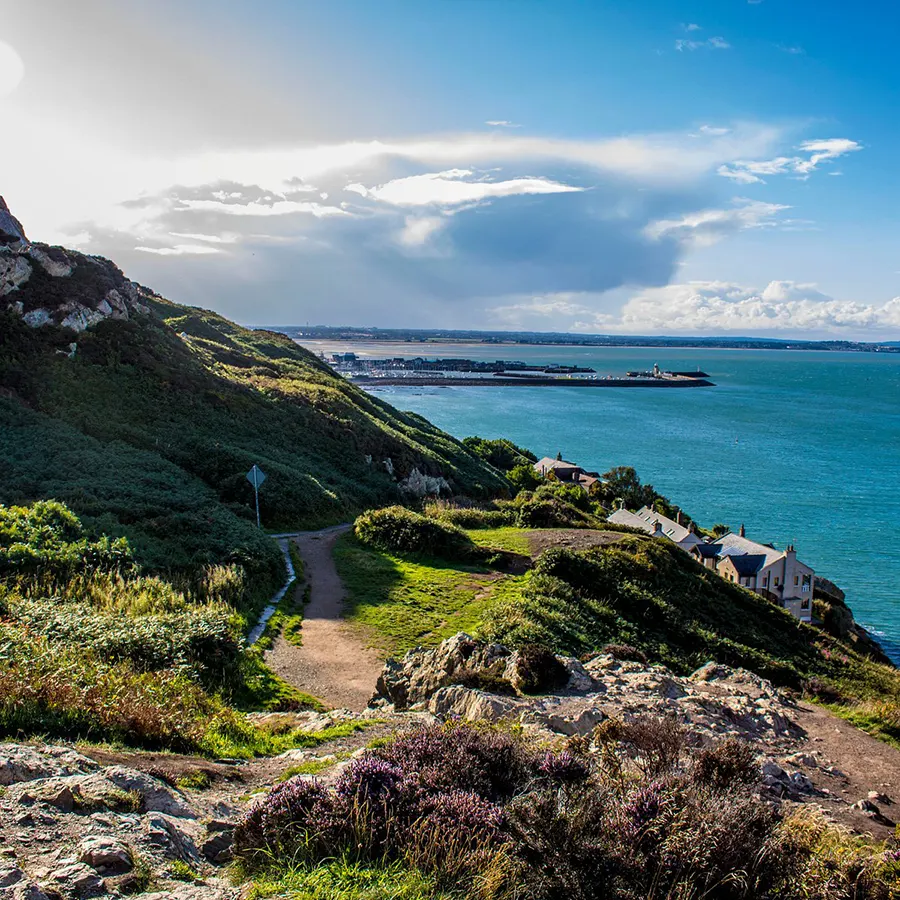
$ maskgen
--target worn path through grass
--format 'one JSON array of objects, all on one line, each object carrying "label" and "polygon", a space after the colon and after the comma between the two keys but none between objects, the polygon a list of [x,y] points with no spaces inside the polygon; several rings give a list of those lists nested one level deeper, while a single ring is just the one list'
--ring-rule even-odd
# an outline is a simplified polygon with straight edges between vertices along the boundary
[{"label": "worn path through grass", "polygon": [[340,526],[321,531],[304,533],[293,538],[303,560],[305,578],[311,589],[309,602],[305,609],[301,632],[302,643],[299,647],[279,635],[265,661],[281,677],[290,684],[320,699],[328,706],[346,708],[356,711],[364,709],[374,693],[377,679],[382,667],[382,659],[343,618],[345,590],[336,570],[332,553],[335,542],[350,526]]}]

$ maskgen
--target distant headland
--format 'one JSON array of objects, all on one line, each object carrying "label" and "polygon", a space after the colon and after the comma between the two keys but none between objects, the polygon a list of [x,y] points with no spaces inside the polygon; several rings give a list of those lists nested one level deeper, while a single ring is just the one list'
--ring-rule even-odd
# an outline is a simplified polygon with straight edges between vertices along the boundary
[{"label": "distant headland", "polygon": [[406,342],[415,344],[472,343],[510,345],[553,345],[619,347],[648,347],[803,350],[900,353],[900,341],[875,343],[840,340],[815,341],[794,339],[790,340],[756,337],[719,337],[580,334],[550,332],[383,328],[363,326],[307,326],[266,326],[271,330],[282,332],[295,339],[340,341],[345,342]]}]

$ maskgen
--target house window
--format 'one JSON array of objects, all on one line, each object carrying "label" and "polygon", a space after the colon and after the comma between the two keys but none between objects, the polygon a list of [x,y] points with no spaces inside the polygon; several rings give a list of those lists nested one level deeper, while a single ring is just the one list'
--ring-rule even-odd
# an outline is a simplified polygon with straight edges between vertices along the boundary
[{"label": "house window", "polygon": [[807,598],[802,598],[801,603],[801,609],[806,610],[808,610],[810,606],[809,600],[808,596]]},{"label": "house window", "polygon": [[798,575],[795,575],[794,578],[794,585],[797,586],[799,585],[800,580]]},{"label": "house window", "polygon": [[802,587],[801,589],[803,593],[807,593],[810,591],[811,583],[811,576],[808,574],[804,574],[803,579]]},{"label": "house window", "polygon": [[769,576],[768,574],[763,577],[763,585],[764,587],[768,587],[769,581]]},{"label": "house window", "polygon": [[774,576],[774,586],[779,586],[780,582],[780,577],[778,576]]}]

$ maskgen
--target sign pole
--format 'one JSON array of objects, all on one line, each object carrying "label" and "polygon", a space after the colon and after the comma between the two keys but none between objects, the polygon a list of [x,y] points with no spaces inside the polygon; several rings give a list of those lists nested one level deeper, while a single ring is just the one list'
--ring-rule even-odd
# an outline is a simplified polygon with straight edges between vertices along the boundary
[{"label": "sign pole", "polygon": [[259,505],[259,488],[266,478],[265,474],[255,463],[246,475],[248,481],[253,485],[255,494],[255,505],[256,511],[257,527],[261,528],[260,512]]}]

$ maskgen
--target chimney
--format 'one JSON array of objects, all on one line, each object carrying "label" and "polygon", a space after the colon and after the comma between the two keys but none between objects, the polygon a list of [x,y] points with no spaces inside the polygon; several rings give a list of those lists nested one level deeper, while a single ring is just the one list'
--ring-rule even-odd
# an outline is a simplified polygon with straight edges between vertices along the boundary
[{"label": "chimney", "polygon": [[742,523],[739,530],[739,535],[742,537],[746,537],[745,527],[743,523]]},{"label": "chimney", "polygon": [[676,514],[676,520],[677,524],[682,525],[683,523],[683,518],[681,510],[679,509]]}]

